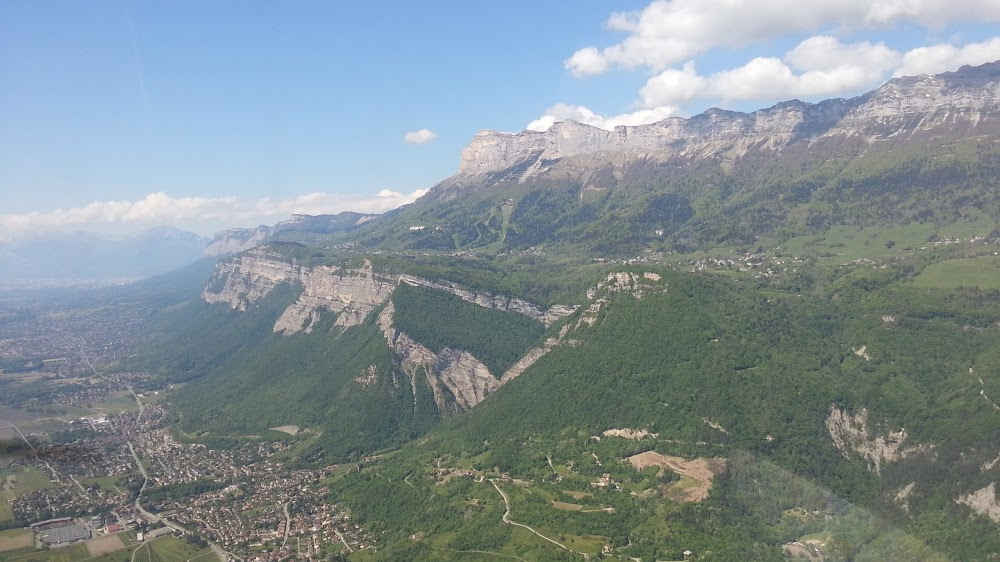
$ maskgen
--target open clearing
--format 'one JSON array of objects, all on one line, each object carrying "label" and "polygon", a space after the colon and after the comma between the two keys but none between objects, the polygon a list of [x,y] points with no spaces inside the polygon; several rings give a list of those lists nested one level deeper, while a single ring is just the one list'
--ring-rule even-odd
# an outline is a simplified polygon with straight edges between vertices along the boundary
[{"label": "open clearing", "polygon": [[10,500],[17,499],[29,493],[56,487],[45,473],[33,466],[25,466],[13,473],[8,475],[4,484],[4,491],[6,498]]},{"label": "open clearing", "polygon": [[91,556],[98,556],[118,551],[126,547],[117,535],[108,535],[87,541],[84,544]]},{"label": "open clearing", "polygon": [[30,531],[19,529],[0,532],[0,552],[15,550],[32,547],[34,543],[34,534]]},{"label": "open clearing", "polygon": [[985,290],[994,289],[1000,289],[1000,259],[993,257],[951,259],[929,265],[911,281],[912,285],[920,287],[951,289],[963,287],[974,287]]},{"label": "open clearing", "polygon": [[212,552],[209,548],[201,549],[172,536],[165,536],[155,539],[152,543],[148,543],[152,548],[156,555],[164,562],[180,562],[197,558],[204,556],[204,560],[211,560],[213,556]]},{"label": "open clearing", "polygon": [[665,468],[682,476],[680,481],[669,486],[668,491],[676,493],[678,501],[693,502],[702,501],[708,497],[714,476],[722,471],[725,466],[725,459],[694,458],[690,460],[677,457],[665,456],[652,450],[629,457],[627,459],[637,471],[650,466]]},{"label": "open clearing", "polygon": [[583,506],[579,504],[575,504],[557,501],[551,501],[553,507],[563,510],[572,511],[581,511],[583,508]]}]

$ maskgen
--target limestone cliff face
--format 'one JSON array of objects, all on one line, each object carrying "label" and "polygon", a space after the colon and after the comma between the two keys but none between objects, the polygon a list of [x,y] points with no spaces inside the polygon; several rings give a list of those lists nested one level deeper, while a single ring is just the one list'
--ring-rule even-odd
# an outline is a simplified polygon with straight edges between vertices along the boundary
[{"label": "limestone cliff face", "polygon": [[253,229],[231,229],[217,233],[206,247],[203,254],[210,257],[231,255],[251,249],[262,243],[271,233],[271,228],[263,225]]},{"label": "limestone cliff face", "polygon": [[435,402],[441,412],[468,410],[478,404],[499,387],[500,383],[478,359],[468,352],[446,348],[437,353],[415,341],[406,334],[396,329],[393,324],[394,307],[391,301],[379,315],[378,322],[389,345],[395,352],[402,370],[409,376],[412,392],[416,396],[417,377],[422,375],[433,392]]},{"label": "limestone cliff face", "polygon": [[811,143],[823,138],[859,136],[868,144],[939,129],[960,129],[964,136],[1000,126],[993,116],[1000,110],[1000,62],[976,67],[964,67],[957,72],[894,79],[877,90],[849,100],[835,99],[815,104],[791,101],[749,113],[712,109],[691,118],[668,118],[653,124],[634,126],[621,126],[609,131],[571,121],[556,123],[545,132],[527,131],[515,134],[492,131],[481,131],[463,152],[459,173],[450,183],[462,183],[473,177],[509,170],[522,182],[555,169],[585,169],[593,163],[625,164],[643,159],[661,161],[712,157],[735,158],[755,149],[778,151],[795,142]]},{"label": "limestone cliff face", "polygon": [[235,259],[219,263],[216,268],[216,274],[202,293],[203,300],[210,303],[225,303],[238,310],[245,311],[247,307],[267,295],[276,285],[296,279],[298,268],[293,264],[283,261],[279,256],[258,247]]},{"label": "limestone cliff face", "polygon": [[[491,374],[486,366],[469,352],[446,348],[436,354],[393,326],[394,307],[389,300],[398,283],[404,283],[445,291],[484,308],[520,313],[548,325],[574,312],[577,307],[557,305],[546,310],[525,300],[479,291],[472,291],[450,282],[434,282],[407,275],[387,276],[376,274],[367,260],[361,268],[348,269],[329,266],[303,267],[261,246],[218,265],[216,274],[202,293],[202,298],[211,303],[225,303],[235,309],[245,310],[264,297],[279,283],[295,283],[303,287],[300,297],[282,313],[273,326],[274,332],[290,335],[301,331],[310,332],[325,314],[336,314],[335,326],[343,328],[359,325],[375,310],[385,304],[378,321],[388,344],[394,351],[401,367],[408,377],[415,397],[417,377],[423,376],[432,390],[439,409],[446,412],[462,411],[474,407],[503,384],[512,379],[558,343],[560,338],[550,338],[542,347],[532,350],[505,374]],[[367,382],[374,375],[367,373],[362,379]]]},{"label": "limestone cliff face", "polygon": [[878,433],[870,427],[868,421],[869,413],[865,408],[853,415],[832,405],[825,425],[836,447],[846,459],[854,455],[866,461],[870,470],[880,475],[885,463],[891,463],[913,454],[927,450],[927,447],[917,446],[903,447],[908,435],[904,428],[897,432],[889,431]]},{"label": "limestone cliff face", "polygon": [[400,275],[399,281],[414,286],[423,286],[451,293],[470,303],[486,308],[504,311],[513,311],[539,321],[547,326],[574,312],[577,307],[564,305],[555,305],[545,310],[530,302],[515,298],[502,295],[496,295],[486,292],[469,290],[450,282],[430,281],[407,275]]},{"label": "limestone cliff face", "polygon": [[[303,290],[298,300],[286,309],[273,326],[275,332],[290,334],[300,331],[311,331],[324,312],[336,314],[335,325],[344,328],[360,324],[372,311],[387,300],[395,286],[395,280],[375,274],[367,260],[362,268],[349,269],[327,266],[312,268],[302,267],[262,248],[256,248],[239,257],[218,265],[215,278],[202,293],[202,298],[209,303],[223,302],[238,310],[246,310],[248,306],[265,296],[279,283],[292,282],[302,285]],[[214,289],[222,281],[222,289]]]},{"label": "limestone cliff face", "polygon": [[428,287],[451,293],[469,302],[485,308],[519,313],[549,325],[574,312],[577,307],[564,305],[555,305],[546,310],[525,300],[481,291],[472,291],[450,282],[434,282],[408,275],[386,276],[375,274],[367,260],[362,268],[349,269],[327,266],[309,268],[290,263],[281,256],[261,247],[252,249],[238,257],[219,264],[214,278],[202,293],[202,298],[209,303],[223,302],[241,311],[267,294],[280,282],[293,282],[302,285],[303,291],[297,302],[288,308],[275,324],[274,331],[290,335],[302,330],[309,332],[324,310],[337,315],[336,325],[344,328],[360,324],[376,308],[386,301],[399,283]]},{"label": "limestone cliff face", "polygon": [[[310,332],[325,314],[336,314],[335,325],[344,328],[359,325],[378,308],[383,307],[377,321],[403,372],[408,376],[412,392],[416,397],[418,377],[423,377],[433,392],[436,404],[441,412],[458,412],[474,407],[504,384],[516,378],[543,356],[559,345],[577,345],[569,336],[569,330],[596,323],[600,311],[614,293],[627,292],[637,298],[668,289],[656,273],[613,273],[588,292],[589,306],[576,322],[563,325],[558,334],[529,351],[504,373],[493,373],[478,359],[468,351],[446,348],[436,353],[396,328],[393,323],[395,310],[390,298],[398,283],[427,287],[452,293],[467,301],[487,308],[520,313],[549,325],[576,312],[577,306],[556,305],[546,310],[528,301],[464,288],[454,283],[426,280],[407,275],[387,276],[374,273],[370,262],[365,261],[362,267],[349,269],[330,266],[304,267],[260,246],[218,265],[216,274],[202,293],[202,298],[211,303],[224,303],[237,310],[245,310],[264,297],[279,283],[297,283],[303,288],[300,297],[283,312],[273,326],[274,332],[290,335],[301,331]],[[358,385],[370,385],[376,374],[370,371],[359,378]]]},{"label": "limestone cliff face", "polygon": [[335,325],[344,328],[361,324],[370,313],[389,298],[395,286],[394,280],[375,275],[372,271],[370,262],[366,262],[364,268],[354,269],[343,269],[335,267],[323,266],[312,269],[300,267],[298,280],[303,286],[303,291],[297,302],[288,308],[277,321],[273,331],[289,334],[303,330],[310,332],[322,309],[337,314]]}]

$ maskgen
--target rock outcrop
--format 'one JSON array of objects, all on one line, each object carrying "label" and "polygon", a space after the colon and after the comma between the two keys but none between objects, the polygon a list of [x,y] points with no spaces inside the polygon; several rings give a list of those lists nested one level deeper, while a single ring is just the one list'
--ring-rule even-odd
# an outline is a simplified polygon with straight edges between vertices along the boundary
[{"label": "rock outcrop", "polygon": [[555,305],[545,310],[532,303],[517,298],[492,294],[488,292],[468,290],[455,283],[440,281],[430,281],[408,275],[401,275],[398,281],[414,286],[423,286],[447,292],[457,296],[466,301],[485,308],[506,311],[513,311],[539,321],[548,326],[562,318],[571,314],[576,310],[576,306]]},{"label": "rock outcrop", "polygon": [[402,369],[409,377],[413,396],[417,395],[417,376],[423,376],[432,390],[437,407],[441,412],[467,410],[478,404],[499,387],[500,383],[485,365],[468,352],[446,348],[436,353],[395,328],[393,324],[394,306],[390,301],[378,316],[378,323],[388,344],[395,353]]},{"label": "rock outcrop", "polygon": [[610,131],[572,121],[558,122],[544,132],[526,131],[514,134],[490,131],[479,132],[463,152],[459,172],[451,183],[461,183],[473,176],[488,175],[507,170],[522,183],[559,166],[587,168],[589,161],[621,165],[645,159],[659,161],[713,157],[737,158],[754,149],[779,150],[795,142],[811,143],[826,137],[859,137],[868,144],[933,130],[942,127],[962,129],[965,137],[976,133],[1000,107],[1000,63],[991,63],[978,67],[964,67],[956,72],[894,79],[875,91],[852,99],[833,99],[814,104],[794,100],[749,113],[712,109],[691,118],[672,117],[648,125],[620,126]]},{"label": "rock outcrop", "polygon": [[[598,314],[614,293],[627,292],[638,298],[650,293],[666,291],[667,287],[656,273],[615,272],[588,291],[589,307],[575,324],[564,324],[556,336],[547,338],[542,345],[531,349],[504,373],[493,373],[478,359],[468,351],[446,348],[436,353],[393,326],[394,306],[390,298],[398,283],[427,287],[451,293],[468,302],[490,309],[516,312],[550,325],[576,312],[577,306],[558,305],[545,309],[524,300],[482,291],[473,291],[450,282],[430,281],[409,275],[391,276],[375,273],[369,260],[356,269],[331,266],[304,267],[264,247],[257,247],[218,265],[216,274],[201,295],[208,303],[224,303],[235,309],[245,310],[267,295],[280,283],[294,283],[301,286],[302,292],[296,301],[285,309],[273,326],[273,332],[289,335],[302,331],[311,332],[324,314],[336,314],[334,325],[344,329],[361,324],[374,310],[383,307],[377,321],[403,372],[408,376],[413,396],[417,395],[417,377],[423,376],[433,392],[439,411],[462,411],[474,407],[501,386],[516,378],[543,356],[559,345],[575,345],[575,341],[567,338],[571,329],[596,322]],[[375,383],[376,371],[366,371],[355,381],[366,387]]]},{"label": "rock outcrop", "polygon": [[337,314],[336,325],[343,328],[360,324],[372,311],[387,300],[398,283],[429,287],[451,293],[469,302],[485,308],[519,313],[541,322],[547,326],[574,312],[576,306],[556,305],[546,310],[525,300],[481,291],[472,291],[450,282],[424,280],[410,275],[388,276],[375,274],[367,260],[362,268],[347,269],[330,266],[303,267],[261,246],[218,265],[216,274],[202,293],[202,298],[209,303],[223,302],[241,311],[265,296],[279,283],[292,282],[301,284],[303,291],[298,301],[285,310],[274,326],[274,331],[289,334],[301,331],[311,331],[323,310]]},{"label": "rock outcrop", "polygon": [[229,261],[219,263],[216,267],[216,273],[202,293],[202,299],[209,303],[225,303],[237,310],[244,311],[251,305],[267,295],[278,284],[296,279],[298,275],[298,266],[283,260],[281,256],[272,253],[262,248],[257,248]]},{"label": "rock outcrop", "polygon": [[869,426],[869,411],[863,407],[860,412],[853,415],[844,410],[832,405],[825,424],[836,448],[849,460],[854,455],[867,462],[869,470],[881,475],[882,467],[887,463],[892,463],[909,455],[926,450],[926,447],[918,446],[903,447],[908,435],[904,428],[897,431],[885,431],[878,433]]},{"label": "rock outcrop", "polygon": [[[273,331],[287,334],[303,331],[310,332],[325,310],[336,315],[335,325],[344,328],[360,324],[377,307],[387,300],[395,286],[395,279],[376,275],[367,260],[361,268],[347,269],[330,266],[310,268],[287,262],[282,256],[270,252],[264,248],[256,248],[237,258],[218,265],[216,275],[202,294],[202,298],[209,303],[223,302],[241,311],[265,296],[277,285],[284,282],[293,282],[302,285],[302,292],[297,301],[288,307],[274,324]],[[222,288],[214,289],[221,282]]]},{"label": "rock outcrop", "polygon": [[996,496],[995,483],[991,482],[989,485],[983,488],[969,493],[956,499],[955,502],[967,506],[975,512],[988,517],[995,522],[1000,523],[1000,502]]},{"label": "rock outcrop", "polygon": [[249,250],[261,244],[271,233],[271,227],[262,225],[252,229],[230,229],[216,233],[204,250],[204,255],[209,257],[226,256]]},{"label": "rock outcrop", "polygon": [[274,235],[285,232],[295,232],[325,234],[349,231],[369,221],[379,215],[350,212],[344,212],[334,215],[309,215],[295,214],[288,220],[280,222],[272,226],[263,225],[250,229],[230,229],[217,233],[203,251],[205,256],[226,256],[249,250],[260,245]]}]

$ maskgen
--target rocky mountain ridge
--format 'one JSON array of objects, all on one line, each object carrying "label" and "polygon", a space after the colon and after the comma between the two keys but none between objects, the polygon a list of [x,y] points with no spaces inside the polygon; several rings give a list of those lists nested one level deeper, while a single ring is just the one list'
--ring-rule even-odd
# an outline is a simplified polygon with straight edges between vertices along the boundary
[{"label": "rocky mountain ridge", "polygon": [[373,219],[379,215],[351,212],[343,212],[333,215],[315,215],[295,214],[288,220],[280,222],[272,226],[262,225],[255,228],[243,228],[229,229],[216,233],[204,249],[204,255],[210,257],[231,255],[254,248],[273,236],[283,233],[301,233],[330,234],[349,231]]},{"label": "rocky mountain ridge", "polygon": [[10,240],[0,243],[0,285],[36,285],[63,286],[93,283],[118,283],[144,278],[176,269],[200,259],[208,240],[196,234],[171,227],[157,227],[137,234],[121,235],[93,232],[40,233],[35,236]]},{"label": "rocky mountain ridge", "polygon": [[416,378],[422,372],[434,394],[435,403],[441,411],[460,411],[472,408],[503,384],[513,379],[556,344],[551,342],[532,350],[505,373],[491,373],[487,367],[469,352],[447,348],[435,353],[393,326],[394,306],[388,300],[399,283],[426,287],[452,294],[466,301],[491,310],[512,311],[549,325],[575,312],[575,306],[555,305],[546,310],[528,301],[481,291],[472,291],[454,283],[426,280],[410,275],[385,275],[374,272],[370,260],[357,269],[332,266],[304,267],[263,247],[258,247],[217,265],[216,273],[202,292],[202,299],[209,303],[224,303],[236,310],[245,311],[267,295],[280,283],[301,284],[302,291],[298,299],[284,310],[273,326],[273,332],[290,335],[300,332],[310,333],[324,314],[336,314],[334,325],[343,329],[360,325],[373,311],[385,305],[378,317],[379,326],[416,392]]},{"label": "rocky mountain ridge", "polygon": [[[509,133],[485,130],[477,134],[462,154],[459,172],[444,185],[459,184],[506,170],[515,172],[522,183],[552,168],[557,160],[568,160],[586,156],[596,161],[607,160],[619,163],[644,159],[663,161],[675,159],[691,160],[716,156],[735,158],[754,148],[776,151],[796,142],[810,143],[825,137],[862,136],[867,144],[891,140],[898,135],[910,135],[943,126],[963,128],[966,135],[974,135],[988,123],[995,128],[992,118],[1000,108],[1000,66],[998,62],[942,74],[897,78],[874,91],[851,99],[833,99],[814,104],[793,100],[749,113],[712,109],[690,118],[671,117],[655,123],[635,126],[619,126],[610,131],[572,121],[558,122],[544,132],[528,131]],[[575,162],[577,166],[587,167],[586,162]]]}]

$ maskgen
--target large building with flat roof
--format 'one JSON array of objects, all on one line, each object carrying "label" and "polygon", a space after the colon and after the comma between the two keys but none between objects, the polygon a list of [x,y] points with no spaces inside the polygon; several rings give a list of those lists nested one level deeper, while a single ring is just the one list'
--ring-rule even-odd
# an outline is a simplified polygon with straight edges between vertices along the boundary
[{"label": "large building with flat roof", "polygon": [[49,545],[70,543],[91,538],[91,531],[79,524],[72,524],[63,526],[48,528],[40,531],[40,538],[43,544]]}]

